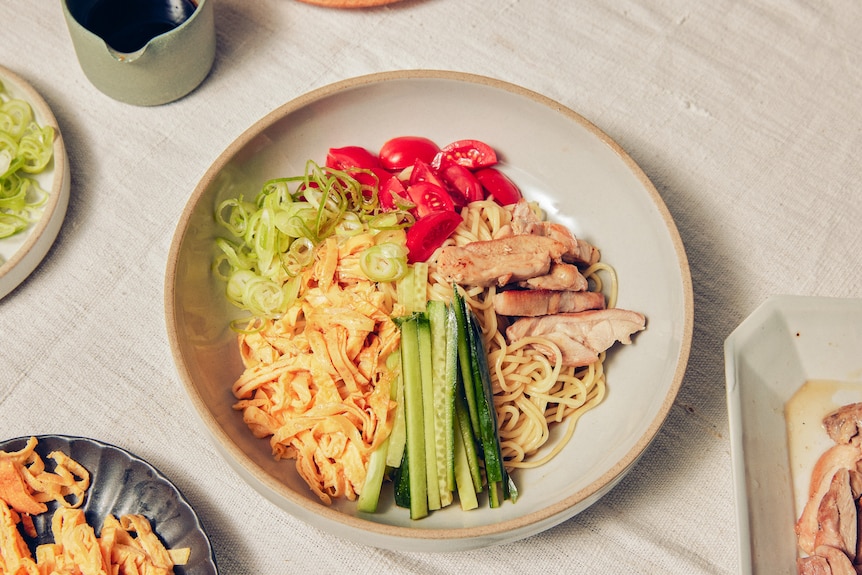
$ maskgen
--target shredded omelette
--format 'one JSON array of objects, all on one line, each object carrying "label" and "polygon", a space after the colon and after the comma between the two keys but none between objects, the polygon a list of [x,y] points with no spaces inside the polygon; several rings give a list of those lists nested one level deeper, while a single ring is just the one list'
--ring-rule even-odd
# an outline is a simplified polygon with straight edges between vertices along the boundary
[{"label": "shredded omelette", "polygon": [[[24,448],[15,452],[0,452],[0,575],[171,575],[174,566],[188,563],[190,548],[167,550],[153,531],[149,522],[144,516],[131,514],[117,518],[112,515],[106,516],[98,538],[80,508],[90,485],[90,474],[84,467],[61,451],[54,451],[47,456],[55,461],[54,471],[48,471],[43,460],[35,450],[39,440],[32,436]],[[55,542],[37,545],[34,559],[18,525],[28,536],[35,537],[36,533],[31,516],[46,512],[48,501],[55,501],[60,505],[52,517],[52,532]]]},{"label": "shredded omelette", "polygon": [[237,399],[234,408],[243,412],[243,419],[257,438],[268,437],[275,459],[295,458],[298,472],[317,496],[328,505],[334,497],[357,498],[364,484],[368,462],[372,452],[388,437],[391,430],[395,404],[389,397],[394,376],[385,365],[386,358],[399,346],[400,332],[391,318],[397,305],[394,284],[372,282],[362,273],[358,261],[361,253],[375,242],[372,234],[362,234],[346,239],[328,238],[317,247],[314,262],[302,273],[299,297],[286,313],[274,320],[255,320],[253,328],[239,336],[240,352],[246,369],[231,389]]}]

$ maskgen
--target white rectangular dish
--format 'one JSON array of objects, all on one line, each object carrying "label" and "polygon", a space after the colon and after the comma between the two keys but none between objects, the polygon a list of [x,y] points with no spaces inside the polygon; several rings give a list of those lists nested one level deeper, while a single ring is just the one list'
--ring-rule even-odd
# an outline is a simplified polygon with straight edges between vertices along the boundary
[{"label": "white rectangular dish", "polygon": [[804,500],[813,462],[822,451],[823,431],[820,424],[800,426],[797,416],[790,415],[791,442],[788,438],[788,421],[785,415],[786,404],[807,381],[819,386],[821,408],[862,400],[862,299],[853,299],[793,296],[774,296],[757,309],[725,340],[725,361],[734,486],[736,492],[740,573],[796,573],[796,541],[794,526]]}]

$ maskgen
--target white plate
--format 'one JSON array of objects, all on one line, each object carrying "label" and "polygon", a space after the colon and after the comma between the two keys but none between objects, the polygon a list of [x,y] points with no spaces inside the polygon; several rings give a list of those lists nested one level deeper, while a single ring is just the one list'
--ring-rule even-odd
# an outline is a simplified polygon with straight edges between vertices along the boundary
[{"label": "white plate", "polygon": [[[850,299],[795,296],[776,296],[769,299],[749,316],[725,341],[727,392],[733,469],[739,531],[740,568],[742,573],[796,573],[796,542],[794,526],[801,511],[814,462],[829,444],[820,422],[825,414],[841,405],[862,399],[862,299]],[[787,402],[808,381],[815,382],[819,392],[817,400],[808,402],[816,412],[801,432],[799,414],[792,411],[790,434],[784,412]]]},{"label": "white plate", "polygon": [[[474,548],[523,538],[560,523],[591,505],[625,475],[653,439],[674,401],[685,370],[692,331],[692,295],[688,265],[678,233],[661,198],[642,171],[613,141],[577,114],[550,99],[516,86],[482,77],[447,72],[405,71],[358,77],[322,88],[281,106],[248,129],[210,166],[192,195],[175,233],[166,274],[166,321],[177,368],[192,403],[228,462],[268,499],[311,524],[361,543],[400,550],[445,551]],[[267,178],[303,173],[308,158],[323,162],[329,147],[360,145],[376,151],[389,137],[420,134],[443,144],[459,139],[476,138],[491,144],[500,154],[503,168],[530,199],[538,200],[553,219],[561,221],[602,250],[603,260],[616,267],[621,283],[619,306],[645,313],[648,324],[633,345],[613,351],[606,365],[609,391],[604,403],[581,419],[573,439],[556,459],[542,467],[513,474],[521,493],[517,503],[463,513],[455,505],[416,522],[386,501],[383,513],[361,516],[350,501],[324,507],[297,476],[293,462],[274,462],[267,441],[254,439],[238,414],[232,410],[231,384],[242,370],[234,336],[226,324],[237,312],[224,300],[223,287],[210,271],[215,233],[212,213],[219,200],[241,194],[252,198]]]},{"label": "white plate", "polygon": [[42,217],[24,231],[9,238],[0,239],[0,299],[13,290],[29,276],[45,256],[57,237],[67,209],[70,189],[70,173],[62,135],[57,122],[49,106],[35,89],[21,77],[0,65],[0,78],[9,96],[27,101],[33,109],[35,119],[40,126],[51,125],[54,129],[55,135],[53,160],[43,172],[37,175],[37,179],[43,189],[49,193],[49,197],[43,209]]}]

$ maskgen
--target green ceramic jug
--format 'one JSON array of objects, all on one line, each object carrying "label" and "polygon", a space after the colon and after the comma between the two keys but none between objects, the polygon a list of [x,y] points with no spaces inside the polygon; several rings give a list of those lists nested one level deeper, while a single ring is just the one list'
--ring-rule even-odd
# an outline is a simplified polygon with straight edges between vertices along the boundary
[{"label": "green ceramic jug", "polygon": [[149,106],[164,104],[181,98],[197,87],[208,74],[214,61],[216,42],[212,0],[66,0],[62,4],[70,35],[81,68],[88,79],[97,89],[116,100],[134,105]]}]

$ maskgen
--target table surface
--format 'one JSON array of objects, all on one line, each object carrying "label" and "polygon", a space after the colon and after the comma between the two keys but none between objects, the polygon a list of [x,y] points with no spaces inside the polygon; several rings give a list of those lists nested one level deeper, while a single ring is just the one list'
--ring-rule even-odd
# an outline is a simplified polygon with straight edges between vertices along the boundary
[{"label": "table surface", "polygon": [[[196,91],[172,104],[146,109],[116,102],[96,91],[79,68],[58,1],[6,0],[0,3],[0,63],[30,81],[54,109],[68,149],[73,186],[67,217],[52,250],[26,281],[0,301],[0,438],[49,433],[87,436],[124,447],[158,467],[176,483],[203,518],[223,573],[464,572],[735,573],[738,558],[725,389],[723,342],[731,331],[771,294],[862,297],[862,251],[860,183],[862,64],[862,3],[760,0],[741,2],[507,0],[494,4],[472,0],[410,0],[370,9],[337,10],[289,0],[215,0],[217,52],[213,71]],[[663,427],[645,455],[619,485],[589,509],[562,524],[530,539],[494,548],[451,554],[404,553],[366,548],[323,533],[286,514],[243,483],[219,455],[196,419],[175,371],[164,323],[163,281],[172,234],[191,191],[210,164],[247,127],[278,106],[310,90],[353,76],[399,69],[455,70],[493,77],[539,92],[582,114],[622,146],[650,177],[675,219],[690,261],[695,301],[693,346],[684,383]]]}]

